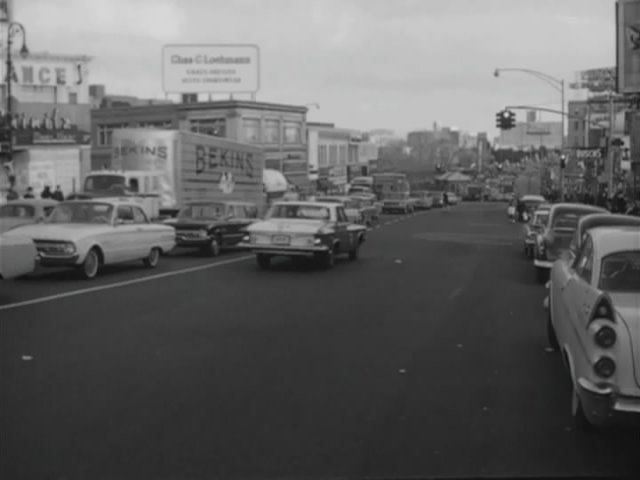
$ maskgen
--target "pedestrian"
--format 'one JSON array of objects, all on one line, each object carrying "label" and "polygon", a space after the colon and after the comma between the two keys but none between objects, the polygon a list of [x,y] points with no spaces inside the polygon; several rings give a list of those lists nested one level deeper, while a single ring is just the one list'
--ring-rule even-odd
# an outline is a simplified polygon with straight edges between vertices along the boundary
[{"label": "pedestrian", "polygon": [[444,212],[448,212],[449,208],[449,198],[447,193],[445,190],[442,195],[442,200],[443,210]]},{"label": "pedestrian", "polygon": [[34,199],[35,197],[35,196],[33,192],[33,188],[29,186],[25,195],[24,196],[25,199]]},{"label": "pedestrian", "polygon": [[53,196],[53,194],[49,185],[46,185],[43,190],[41,194],[41,198],[44,199],[51,199]]},{"label": "pedestrian", "polygon": [[57,185],[56,188],[57,189],[53,192],[52,197],[53,200],[62,201],[64,200],[64,196],[61,190],[60,185]]}]

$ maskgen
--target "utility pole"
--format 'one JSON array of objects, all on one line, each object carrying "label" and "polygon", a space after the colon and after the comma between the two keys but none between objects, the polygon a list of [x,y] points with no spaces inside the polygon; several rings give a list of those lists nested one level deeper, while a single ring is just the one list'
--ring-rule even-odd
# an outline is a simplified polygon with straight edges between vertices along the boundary
[{"label": "utility pole", "polygon": [[606,166],[608,190],[610,197],[613,193],[614,185],[614,151],[612,142],[613,142],[614,129],[615,117],[613,95],[613,91],[609,91],[609,133],[607,141],[607,166]]}]

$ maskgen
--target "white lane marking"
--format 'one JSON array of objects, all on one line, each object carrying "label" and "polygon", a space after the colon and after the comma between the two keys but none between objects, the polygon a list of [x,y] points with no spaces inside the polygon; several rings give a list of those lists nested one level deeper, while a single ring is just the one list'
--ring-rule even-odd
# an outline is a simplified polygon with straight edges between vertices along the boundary
[{"label": "white lane marking", "polygon": [[94,287],[86,288],[38,298],[8,304],[0,306],[0,311],[12,309],[42,303],[49,302],[65,298],[82,295],[95,292],[117,288],[134,284],[146,282],[204,270],[241,262],[254,258],[253,254],[231,259],[168,272],[143,277]]},{"label": "white lane marking", "polygon": [[456,298],[462,293],[463,289],[462,287],[459,287],[454,290],[453,290],[449,296],[449,300],[453,300]]}]

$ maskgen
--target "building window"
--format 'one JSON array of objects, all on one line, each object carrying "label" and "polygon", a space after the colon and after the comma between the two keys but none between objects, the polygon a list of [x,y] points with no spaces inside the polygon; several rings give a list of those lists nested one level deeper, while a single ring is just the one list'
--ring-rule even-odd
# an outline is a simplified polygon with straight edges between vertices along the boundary
[{"label": "building window", "polygon": [[117,124],[99,125],[97,129],[97,146],[110,146],[112,142],[112,135],[113,131],[117,129],[128,128],[128,124]]},{"label": "building window", "polygon": [[580,121],[576,120],[575,122],[574,120],[574,130],[578,131],[579,129],[580,131]]},{"label": "building window", "polygon": [[265,120],[264,131],[264,142],[268,144],[280,144],[280,120]]},{"label": "building window", "polygon": [[284,126],[284,143],[291,144],[297,144],[301,143],[301,130],[302,132],[301,124],[296,122],[286,122]]},{"label": "building window", "polygon": [[270,169],[276,170],[280,170],[281,166],[281,160],[279,159],[275,159],[271,158],[273,159],[266,159],[265,162],[265,168]]},{"label": "building window", "polygon": [[173,125],[171,121],[156,121],[154,122],[141,122],[138,124],[138,128],[148,128],[167,129],[171,129]]},{"label": "building window", "polygon": [[345,145],[341,145],[340,148],[339,164],[342,165],[346,165],[348,160],[348,153],[347,146]]},{"label": "building window", "polygon": [[214,118],[212,119],[192,119],[190,122],[190,128],[193,133],[196,133],[213,136],[226,137],[226,118]]},{"label": "building window", "polygon": [[318,162],[319,166],[324,167],[328,166],[328,157],[327,146],[325,145],[321,145],[319,146],[318,147]]},{"label": "building window", "polygon": [[329,148],[329,165],[336,165],[338,162],[338,149],[337,145],[330,145]]},{"label": "building window", "polygon": [[253,143],[260,143],[260,119],[246,118],[243,121],[244,138],[246,142]]},{"label": "building window", "polygon": [[68,103],[74,105],[76,105],[78,102],[78,94],[75,92],[69,92],[68,95]]}]

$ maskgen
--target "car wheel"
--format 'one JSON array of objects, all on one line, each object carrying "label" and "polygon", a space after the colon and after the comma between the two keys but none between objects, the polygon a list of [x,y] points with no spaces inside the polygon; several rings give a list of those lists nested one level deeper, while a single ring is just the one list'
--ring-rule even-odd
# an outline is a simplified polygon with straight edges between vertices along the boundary
[{"label": "car wheel", "polygon": [[594,425],[590,422],[585,413],[582,404],[576,390],[575,384],[572,388],[571,411],[575,428],[580,431],[590,431],[594,430]]},{"label": "car wheel", "polygon": [[539,284],[544,284],[546,281],[548,276],[548,272],[545,268],[537,267],[536,268],[536,279]]},{"label": "car wheel", "polygon": [[100,264],[100,258],[96,249],[92,248],[88,253],[80,267],[80,272],[83,278],[88,279],[92,279],[96,277],[98,273]]},{"label": "car wheel", "polygon": [[143,259],[143,263],[145,267],[150,268],[154,268],[158,265],[161,252],[162,251],[158,248],[152,248],[149,253],[147,257]]},{"label": "car wheel", "polygon": [[257,265],[260,269],[265,270],[270,268],[271,264],[271,256],[266,254],[256,254],[256,259]]},{"label": "car wheel", "polygon": [[551,297],[549,297],[549,302],[547,316],[547,323],[546,327],[547,333],[547,338],[549,346],[556,353],[559,349],[559,344],[555,330],[553,326],[551,312],[552,308]]},{"label": "car wheel", "polygon": [[205,254],[211,257],[217,257],[220,253],[220,244],[217,238],[213,237],[215,238],[212,238],[209,244],[208,244],[202,249]]},{"label": "car wheel", "polygon": [[327,269],[331,269],[334,266],[335,262],[335,257],[333,249],[331,249],[326,252],[320,255],[320,264],[323,268]]}]

